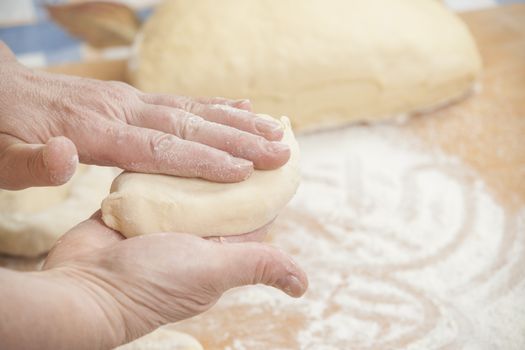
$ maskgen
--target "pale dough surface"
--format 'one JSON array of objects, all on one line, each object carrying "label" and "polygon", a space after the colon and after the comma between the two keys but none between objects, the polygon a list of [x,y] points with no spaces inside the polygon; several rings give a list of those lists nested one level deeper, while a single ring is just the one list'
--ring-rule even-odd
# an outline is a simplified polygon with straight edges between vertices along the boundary
[{"label": "pale dough surface", "polygon": [[288,120],[285,116],[281,120],[284,130],[283,141],[291,146],[291,158],[283,167],[270,171],[256,170],[247,180],[231,184],[209,182],[205,180],[153,174],[124,173],[115,179],[111,188],[111,193],[102,203],[103,220],[107,225],[128,237],[157,232],[183,232],[201,236],[234,235],[250,232],[263,226],[273,220],[295,193],[300,181],[299,164],[299,150]]},{"label": "pale dough surface", "polygon": [[57,187],[36,187],[18,191],[0,190],[0,253],[31,257],[37,256],[48,251],[59,237],[75,225],[86,219],[98,209],[103,198],[107,195],[111,182],[117,173],[115,169],[80,165],[78,170],[70,181],[64,185]]},{"label": "pale dough surface", "polygon": [[114,349],[117,350],[203,350],[202,345],[193,337],[187,334],[176,331],[170,328],[170,325],[160,328],[134,341]]},{"label": "pale dough surface", "polygon": [[223,0],[219,4],[213,0],[167,1],[160,6],[145,24],[142,34],[138,36],[133,55],[129,62],[129,73],[132,83],[139,88],[151,92],[173,93],[194,96],[220,96],[251,99],[257,111],[273,115],[290,115],[295,129],[310,129],[358,121],[378,120],[435,107],[464,96],[472,87],[481,70],[481,60],[474,41],[465,24],[438,0],[313,0],[307,1],[285,0]]}]

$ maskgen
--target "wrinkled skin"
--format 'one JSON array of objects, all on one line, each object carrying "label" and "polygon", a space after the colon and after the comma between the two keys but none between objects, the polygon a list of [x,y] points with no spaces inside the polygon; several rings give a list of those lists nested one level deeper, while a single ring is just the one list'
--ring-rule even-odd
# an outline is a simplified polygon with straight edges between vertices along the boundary
[{"label": "wrinkled skin", "polygon": [[[122,235],[104,226],[98,212],[90,219],[80,224],[62,237],[49,254],[42,271],[7,277],[0,269],[0,284],[4,286],[1,292],[2,300],[11,300],[2,310],[17,316],[4,323],[0,320],[0,343],[6,348],[47,349],[108,349],[141,336],[164,324],[185,319],[203,312],[210,308],[226,290],[238,286],[261,283],[278,288],[296,298],[305,292],[308,282],[305,274],[287,255],[273,247],[258,242],[223,243],[185,234],[161,233],[125,239]],[[20,336],[28,329],[16,321],[17,317],[32,317],[30,336]],[[251,237],[261,237],[261,232],[255,232]],[[31,291],[29,296],[21,297],[25,291]]]},{"label": "wrinkled skin", "polygon": [[[42,271],[26,273],[0,269],[0,349],[108,349],[137,338],[166,323],[179,321],[201,313],[210,308],[226,290],[238,286],[261,283],[278,288],[294,297],[302,296],[308,285],[306,275],[285,253],[262,243],[267,227],[243,235],[205,239],[181,233],[161,233],[127,239],[104,225],[98,213],[65,234],[50,252]],[[257,117],[246,100],[233,101],[221,98],[199,99],[143,93],[125,84],[35,72],[18,64],[8,48],[0,41],[0,188],[16,190],[34,186],[61,185],[72,176],[79,160],[84,163],[115,166],[134,171],[203,178],[220,182],[243,181],[254,169],[274,169],[286,163],[290,155],[288,146],[280,142],[283,132],[279,124]]]},{"label": "wrinkled skin", "polygon": [[33,71],[19,64],[6,46],[0,41],[0,168],[5,170],[0,173],[0,188],[20,189],[32,186],[58,185],[67,182],[74,172],[78,161],[89,164],[116,166],[131,171],[203,178],[218,182],[235,182],[245,180],[255,169],[274,169],[286,163],[290,155],[290,148],[280,141],[284,133],[279,124],[256,116],[247,100],[235,101],[221,98],[199,99],[168,95],[144,93],[122,82],[111,82]]}]

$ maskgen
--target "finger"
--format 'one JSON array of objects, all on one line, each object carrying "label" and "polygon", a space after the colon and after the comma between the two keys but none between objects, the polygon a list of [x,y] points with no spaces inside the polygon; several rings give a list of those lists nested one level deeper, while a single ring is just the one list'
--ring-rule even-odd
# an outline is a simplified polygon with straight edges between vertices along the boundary
[{"label": "finger", "polygon": [[184,107],[188,107],[195,103],[207,105],[225,105],[248,111],[252,111],[252,106],[250,101],[246,99],[241,99],[233,100],[220,97],[197,97],[193,98],[189,97],[164,94],[142,94],[141,99],[146,103],[162,105],[184,109]]},{"label": "finger", "polygon": [[252,105],[249,99],[239,99],[233,100],[220,97],[198,97],[193,99],[194,101],[202,104],[211,105],[216,105],[214,104],[223,105],[227,105],[238,109],[242,109],[248,111],[252,111]]},{"label": "finger", "polygon": [[222,254],[222,259],[218,259],[218,271],[214,275],[216,279],[214,283],[221,288],[218,292],[224,292],[229,289],[235,287],[252,284],[263,284],[275,287],[281,290],[291,296],[296,297],[303,295],[307,288],[308,282],[305,272],[297,266],[295,262],[283,252],[270,246],[259,243],[238,243],[236,244],[227,244],[217,245],[218,254]]},{"label": "finger", "polygon": [[250,176],[253,171],[253,164],[247,160],[233,157],[227,153],[199,143],[188,141],[166,133],[154,130],[127,125],[109,125],[106,130],[110,136],[101,140],[95,145],[90,145],[97,152],[91,152],[97,156],[89,162],[104,164],[110,164],[131,171],[149,173],[158,173],[186,177],[197,177],[216,182],[239,182]]},{"label": "finger", "polygon": [[57,137],[49,139],[44,145],[38,144],[27,144],[13,137],[3,135],[0,140],[0,168],[4,170],[0,173],[0,187],[3,188],[13,190],[21,189],[33,186],[54,186],[63,184],[67,182],[75,172],[78,162],[78,157],[76,148],[72,141],[65,137]]},{"label": "finger", "polygon": [[119,242],[125,238],[120,233],[105,226],[101,218],[100,209],[90,218],[74,227],[60,238],[56,243],[46,258],[43,269],[51,268],[68,261],[76,259],[82,256],[86,256],[99,249],[110,246]]},{"label": "finger", "polygon": [[258,229],[255,230],[248,233],[238,235],[216,236],[204,237],[207,239],[215,242],[226,243],[231,243],[254,242],[262,242],[266,237],[268,233],[270,227],[274,220],[271,221],[271,222]]},{"label": "finger", "polygon": [[203,104],[190,99],[186,99],[182,100],[169,95],[143,95],[142,100],[147,103],[157,105],[161,105],[181,109],[202,117],[206,120],[226,125],[257,135],[264,137],[269,140],[274,141],[282,140],[283,135],[283,130],[281,124],[276,121],[269,120],[258,116],[252,112],[236,108],[229,105],[219,104]]},{"label": "finger", "polygon": [[260,136],[272,141],[278,141],[282,139],[284,131],[281,124],[279,122],[267,119],[256,115],[256,114],[224,105],[211,105],[193,104],[189,110],[189,112],[200,116],[209,121],[226,125]]},{"label": "finger", "polygon": [[262,137],[221,124],[206,121],[200,117],[179,109],[155,105],[144,105],[138,117],[134,119],[133,123],[141,127],[163,131],[177,136],[183,139],[200,143],[225,151],[234,156],[252,161],[256,169],[275,169],[285,164],[290,156],[290,147],[282,142],[271,142]]}]

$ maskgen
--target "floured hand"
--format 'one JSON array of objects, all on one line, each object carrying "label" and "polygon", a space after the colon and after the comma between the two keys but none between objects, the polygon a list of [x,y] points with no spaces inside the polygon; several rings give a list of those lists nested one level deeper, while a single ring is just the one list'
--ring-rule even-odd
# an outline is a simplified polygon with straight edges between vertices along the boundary
[{"label": "floured hand", "polygon": [[144,93],[122,82],[106,82],[90,79],[32,71],[19,64],[6,46],[0,41],[0,167],[4,170],[0,174],[0,188],[17,189],[33,186],[59,185],[67,182],[74,172],[78,161],[90,164],[115,166],[131,171],[203,178],[218,182],[237,182],[247,178],[254,169],[273,169],[285,164],[290,155],[289,147],[279,141],[284,133],[279,124],[256,116],[252,111],[249,101],[218,98],[198,99],[176,96]]},{"label": "floured hand", "polygon": [[[10,301],[5,311],[12,307],[17,319],[0,325],[0,343],[7,347],[50,349],[108,349],[141,336],[164,324],[179,321],[199,314],[212,307],[226,290],[238,286],[262,283],[282,290],[294,297],[301,296],[305,291],[308,283],[304,272],[285,253],[265,244],[254,242],[222,243],[185,234],[160,233],[126,239],[121,235],[103,225],[99,212],[90,219],[78,225],[61,238],[48,256],[42,272],[22,273],[0,269],[0,281],[5,287],[0,292],[0,296]],[[26,336],[27,326],[21,320],[31,323],[31,337]],[[262,237],[264,229],[255,235],[249,235],[244,238]]]}]

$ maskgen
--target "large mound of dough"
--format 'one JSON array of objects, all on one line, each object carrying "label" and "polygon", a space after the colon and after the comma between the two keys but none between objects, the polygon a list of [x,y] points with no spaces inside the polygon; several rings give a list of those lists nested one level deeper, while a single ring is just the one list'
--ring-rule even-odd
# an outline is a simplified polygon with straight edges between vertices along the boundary
[{"label": "large mound of dough", "polygon": [[128,237],[157,232],[183,232],[201,236],[234,235],[248,233],[261,227],[273,220],[295,193],[300,181],[299,164],[299,150],[288,120],[284,116],[281,120],[284,130],[283,142],[289,144],[291,149],[291,158],[283,167],[270,171],[256,170],[247,180],[237,183],[215,183],[200,179],[151,174],[131,173],[124,173],[115,179],[111,188],[111,193],[102,203],[102,218],[107,225]]},{"label": "large mound of dough", "polygon": [[62,186],[54,187],[36,187],[18,191],[0,190],[0,253],[32,257],[42,254],[48,251],[59,237],[75,225],[86,219],[98,209],[102,200],[106,195],[113,179],[117,173],[114,168],[107,168],[81,165],[71,180]]},{"label": "large mound of dough", "polygon": [[481,63],[473,38],[462,21],[438,0],[311,0],[307,1],[287,0],[196,0],[192,1],[174,0],[163,3],[148,20],[135,45],[135,51],[129,63],[130,79],[135,86],[149,92],[159,92],[198,96],[220,96],[251,99],[259,112],[276,115],[291,115],[294,128],[308,129],[354,121],[376,120],[437,106],[465,95],[469,91],[480,71]]}]

